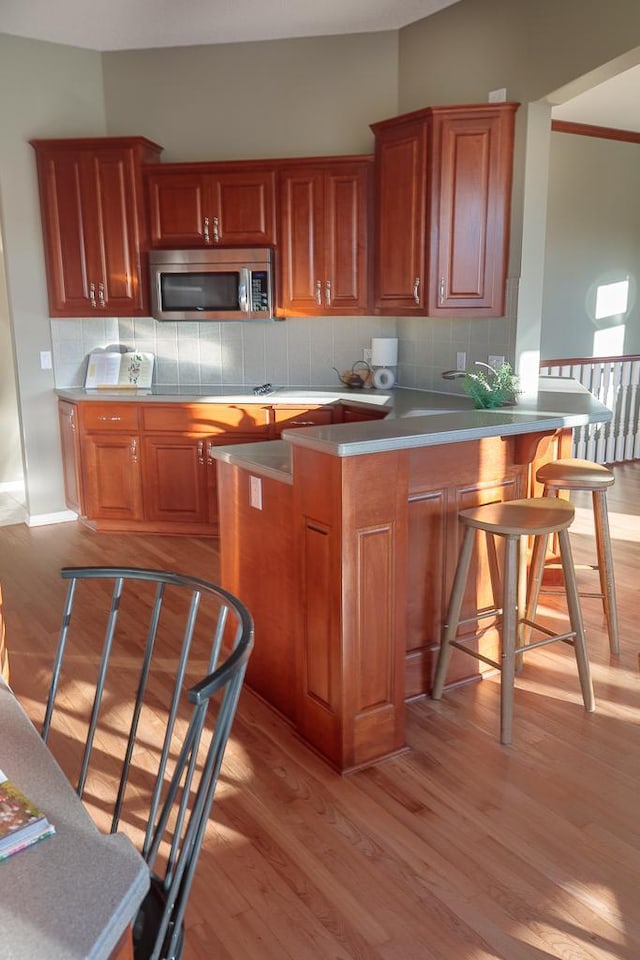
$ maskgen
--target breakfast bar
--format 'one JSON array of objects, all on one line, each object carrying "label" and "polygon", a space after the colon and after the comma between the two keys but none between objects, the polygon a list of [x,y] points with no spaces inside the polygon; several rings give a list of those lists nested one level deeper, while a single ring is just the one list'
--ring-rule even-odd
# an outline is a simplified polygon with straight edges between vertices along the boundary
[{"label": "breakfast bar", "polygon": [[[249,605],[256,622],[256,643],[246,682],[291,723],[298,736],[342,774],[404,751],[404,701],[430,693],[442,623],[459,548],[459,510],[481,504],[538,494],[533,477],[540,463],[570,455],[573,428],[610,420],[610,411],[573,379],[542,378],[536,394],[521,397],[517,406],[488,411],[472,409],[467,398],[417,391],[395,390],[386,419],[284,431],[280,441],[217,447],[222,584]],[[469,633],[475,632],[475,612],[490,605],[491,595],[487,556],[481,554],[469,579],[462,616],[470,618]],[[479,679],[483,668],[454,655],[448,675],[449,683]],[[480,639],[482,653],[496,656],[498,631],[489,625]]]}]

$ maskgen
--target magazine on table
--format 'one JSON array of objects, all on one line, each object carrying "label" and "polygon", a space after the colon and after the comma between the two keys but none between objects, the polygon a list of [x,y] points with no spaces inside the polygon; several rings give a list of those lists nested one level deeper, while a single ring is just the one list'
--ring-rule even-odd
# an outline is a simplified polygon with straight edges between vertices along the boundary
[{"label": "magazine on table", "polygon": [[41,810],[25,796],[13,782],[0,770],[0,861],[5,859],[54,833],[55,829]]}]

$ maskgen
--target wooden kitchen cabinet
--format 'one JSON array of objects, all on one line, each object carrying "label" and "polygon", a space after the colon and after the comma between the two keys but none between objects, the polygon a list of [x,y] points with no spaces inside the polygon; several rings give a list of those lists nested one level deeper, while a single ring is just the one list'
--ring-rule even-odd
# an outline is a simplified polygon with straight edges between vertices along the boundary
[{"label": "wooden kitchen cabinet", "polygon": [[83,441],[83,453],[85,485],[85,511],[88,519],[98,521],[139,521],[143,519],[142,504],[142,489],[139,454],[139,439],[137,435],[106,433],[86,436]]},{"label": "wooden kitchen cabinet", "polygon": [[518,104],[500,103],[428,108],[372,125],[376,141],[376,172],[375,312],[382,314],[485,317],[503,316],[507,265],[515,109]]},{"label": "wooden kitchen cabinet", "polygon": [[232,165],[208,164],[165,164],[148,166],[145,171],[151,242],[153,248],[173,248],[215,246],[252,246],[271,245],[275,243],[275,169],[247,162]]},{"label": "wooden kitchen cabinet", "polygon": [[78,414],[77,405],[60,399],[58,407],[65,501],[68,507],[80,515],[82,511],[83,496],[82,485],[80,443],[78,424]]},{"label": "wooden kitchen cabinet", "polygon": [[369,260],[368,235],[372,157],[354,157],[327,161],[313,160],[281,169],[279,185],[279,286],[278,316],[339,315],[361,315],[369,312]]},{"label": "wooden kitchen cabinet", "polygon": [[207,523],[209,518],[207,494],[207,478],[204,437],[197,439],[186,436],[167,435],[159,437],[145,436],[142,442],[143,484],[145,499],[145,519],[152,522],[157,521]]},{"label": "wooden kitchen cabinet", "polygon": [[51,317],[126,316],[147,315],[149,311],[146,256],[147,242],[141,169],[143,162],[157,159],[162,148],[142,137],[30,141],[36,152],[50,313]]}]

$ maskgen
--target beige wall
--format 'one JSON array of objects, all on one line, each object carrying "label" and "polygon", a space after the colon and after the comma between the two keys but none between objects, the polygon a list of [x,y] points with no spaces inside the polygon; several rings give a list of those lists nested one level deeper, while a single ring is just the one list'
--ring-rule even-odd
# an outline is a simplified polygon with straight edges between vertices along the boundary
[{"label": "beige wall", "polygon": [[104,54],[105,97],[109,134],[143,134],[164,146],[163,160],[218,160],[373,152],[373,139],[368,124],[398,113],[398,32],[372,34],[111,53]]},{"label": "beige wall", "polygon": [[0,444],[0,484],[21,481],[23,476],[18,409],[14,365],[13,344],[11,332],[3,254],[2,235],[0,230],[0,436],[3,440]]},{"label": "beige wall", "polygon": [[440,12],[400,31],[399,64],[399,102],[401,111],[415,109],[427,103],[477,102],[486,99],[490,90],[505,87],[509,99],[526,103],[546,97],[555,90],[621,56],[640,44],[640,4],[633,0],[586,0],[461,0]]},{"label": "beige wall", "polygon": [[100,55],[92,52],[0,35],[0,195],[2,199],[2,228],[11,326],[14,342],[29,514],[40,515],[65,509],[61,473],[57,419],[52,372],[40,370],[39,352],[51,348],[34,153],[28,142],[30,138],[84,134],[102,135],[105,128]]}]

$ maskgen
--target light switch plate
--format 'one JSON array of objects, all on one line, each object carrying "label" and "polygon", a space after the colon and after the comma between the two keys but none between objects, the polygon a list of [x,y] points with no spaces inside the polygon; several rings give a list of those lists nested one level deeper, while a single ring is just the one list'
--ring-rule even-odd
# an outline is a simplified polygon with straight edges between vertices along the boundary
[{"label": "light switch plate", "polygon": [[52,369],[52,356],[50,351],[40,351],[40,366],[42,370],[48,370]]},{"label": "light switch plate", "polygon": [[460,371],[466,369],[466,351],[458,351],[456,354],[456,369]]},{"label": "light switch plate", "polygon": [[261,478],[254,476],[250,476],[250,504],[254,509],[262,510],[262,483]]}]

